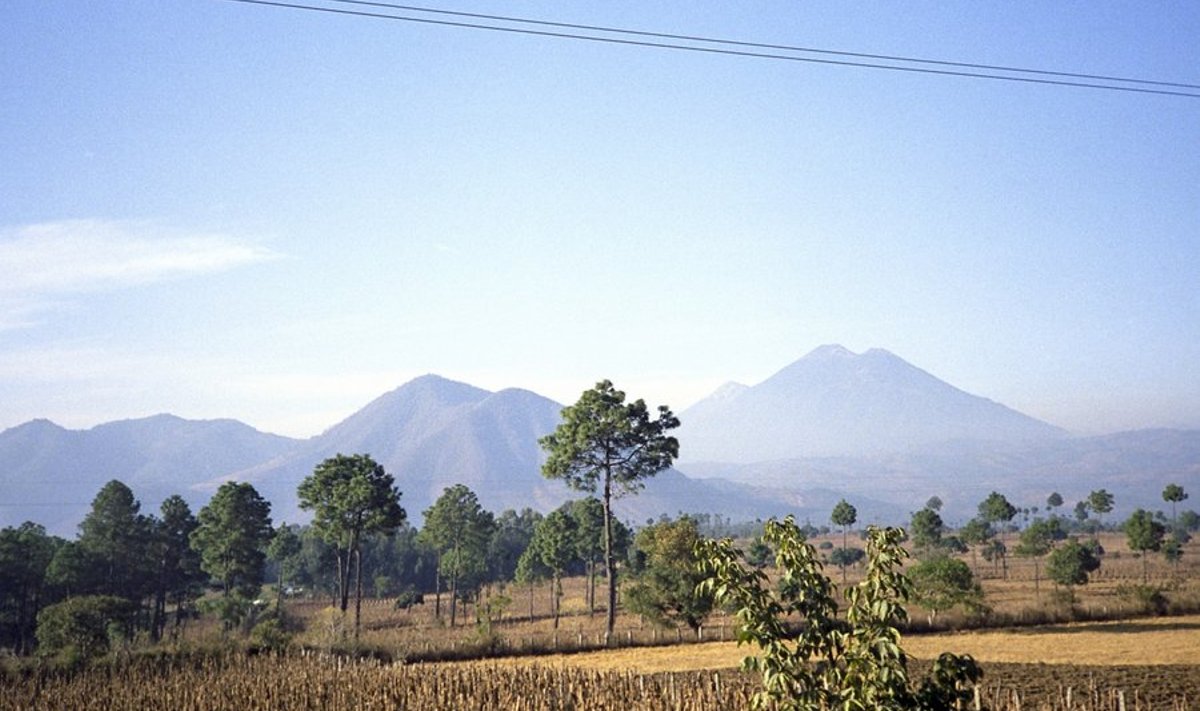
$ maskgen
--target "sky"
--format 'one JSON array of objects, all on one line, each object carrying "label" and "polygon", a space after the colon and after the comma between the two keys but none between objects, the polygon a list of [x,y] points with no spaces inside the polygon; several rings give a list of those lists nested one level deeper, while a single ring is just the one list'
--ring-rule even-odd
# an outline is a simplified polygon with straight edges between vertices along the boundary
[{"label": "sky", "polygon": [[[567,404],[603,377],[631,395],[681,411],[730,379],[754,385],[821,344],[886,348],[947,382],[1083,435],[1146,427],[1200,427],[1200,98],[1098,90],[600,43],[211,0],[6,0],[0,20],[0,430],[39,417],[73,428],[166,412],[197,419],[232,417],[269,432],[301,437],[317,434],[383,393],[428,372],[494,390],[520,386]],[[1200,84],[1200,5],[1190,2],[1002,3],[720,2],[459,2],[438,9],[842,51]],[[310,0],[306,4],[444,20],[456,18]]]}]

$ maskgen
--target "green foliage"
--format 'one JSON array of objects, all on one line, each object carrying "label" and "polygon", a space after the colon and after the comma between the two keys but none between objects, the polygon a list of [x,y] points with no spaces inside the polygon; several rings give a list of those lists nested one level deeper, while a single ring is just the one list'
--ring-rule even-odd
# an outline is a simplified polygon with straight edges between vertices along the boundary
[{"label": "green foliage", "polygon": [[1015,555],[1036,558],[1046,555],[1051,549],[1054,542],[1065,539],[1066,533],[1057,517],[1049,519],[1037,519],[1021,532],[1018,544],[1014,550]]},{"label": "green foliage", "polygon": [[1128,585],[1124,584],[1117,587],[1116,594],[1122,599],[1137,605],[1139,613],[1163,616],[1168,612],[1169,602],[1162,587],[1147,585]]},{"label": "green foliage", "polygon": [[701,538],[695,521],[685,516],[675,521],[662,522],[640,529],[634,545],[644,554],[644,566],[627,590],[626,599],[629,609],[646,619],[661,626],[674,627],[681,623],[693,630],[698,629],[712,609],[713,603],[711,596],[697,591],[697,587],[704,577],[700,571],[696,554],[696,545]]},{"label": "green foliage", "polygon": [[1093,547],[1071,540],[1051,552],[1047,560],[1046,571],[1049,578],[1058,584],[1068,587],[1087,583],[1089,574],[1100,568],[1100,561],[1098,555]]},{"label": "green foliage", "polygon": [[116,479],[104,485],[93,500],[91,509],[80,525],[78,543],[90,569],[86,580],[77,581],[82,589],[90,593],[119,596],[131,599],[140,599],[147,592],[155,576],[147,566],[147,561],[154,559],[149,550],[151,541],[151,521],[139,514],[140,506],[129,487]]},{"label": "green foliage", "polygon": [[857,564],[865,557],[865,553],[862,548],[850,547],[835,548],[830,556],[829,561],[834,565],[843,569]]},{"label": "green foliage", "polygon": [[1123,526],[1130,550],[1143,552],[1143,584],[1148,580],[1148,557],[1144,554],[1157,551],[1161,549],[1166,531],[1166,527],[1154,519],[1153,514],[1138,507]]},{"label": "green foliage", "polygon": [[670,467],[679,452],[678,440],[666,433],[679,426],[679,421],[666,406],[659,406],[657,418],[652,419],[645,403],[640,399],[627,404],[625,392],[615,389],[610,381],[604,380],[582,394],[577,403],[562,410],[562,421],[554,432],[540,439],[539,444],[548,455],[541,471],[546,478],[561,479],[574,489],[598,494],[604,508],[604,560],[608,585],[606,632],[611,637],[615,621],[616,595],[615,554],[612,505],[613,497],[639,490],[647,479]]},{"label": "green foliage", "polygon": [[940,612],[962,606],[972,613],[978,613],[984,610],[983,599],[983,591],[969,567],[961,561],[945,556],[938,556],[920,562],[909,570],[908,574],[914,585],[914,600],[923,607],[930,611],[930,622]]},{"label": "green foliage", "polygon": [[831,518],[831,522],[844,528],[851,526],[857,521],[857,510],[843,498],[835,506],[832,511]]},{"label": "green foliage", "polygon": [[760,569],[766,567],[772,559],[774,555],[772,548],[763,540],[761,536],[756,536],[751,542],[746,552],[746,559],[749,564]]},{"label": "green foliage", "polygon": [[911,539],[914,547],[920,555],[932,554],[941,544],[944,523],[940,516],[934,509],[924,508],[915,513],[912,518],[910,530]]},{"label": "green foliage", "polygon": [[249,643],[255,648],[277,652],[282,652],[290,646],[293,636],[284,626],[276,614],[263,619],[253,626],[249,636]]},{"label": "green foliage", "polygon": [[1048,508],[1053,509],[1062,506],[1064,502],[1063,497],[1057,492],[1052,492],[1047,498],[1046,503]]},{"label": "green foliage", "polygon": [[393,532],[405,522],[406,513],[399,503],[400,493],[394,485],[394,478],[367,454],[346,455],[338,454],[317,465],[312,473],[301,482],[298,489],[300,508],[314,512],[312,526],[319,536],[336,549],[341,610],[346,611],[349,597],[351,556],[357,556],[358,569],[361,576],[361,545],[363,537],[370,534]]},{"label": "green foliage", "polygon": [[457,484],[445,489],[442,494],[424,514],[425,524],[420,535],[438,552],[440,574],[450,580],[451,604],[451,625],[455,626],[457,618],[457,602],[463,590],[472,590],[481,583],[487,569],[486,556],[495,525],[494,516],[482,508],[475,493],[465,485]]},{"label": "green foliage", "polygon": [[986,522],[994,524],[1011,521],[1017,513],[1017,509],[1000,493],[994,491],[989,494],[987,498],[978,505],[979,518]]},{"label": "green foliage", "polygon": [[939,513],[944,504],[941,498],[935,495],[927,500],[925,507]]},{"label": "green foliage", "polygon": [[191,546],[200,552],[202,569],[221,581],[226,595],[233,593],[252,599],[261,587],[265,557],[264,550],[273,533],[270,516],[270,505],[249,483],[227,482],[219,488],[210,501],[200,512],[198,518],[199,524],[190,536]]},{"label": "green foliage", "polygon": [[[868,528],[866,579],[846,591],[847,608],[844,623],[837,618],[836,586],[823,573],[815,550],[790,518],[766,523],[763,538],[774,547],[781,578],[776,592],[771,591],[765,572],[746,565],[730,540],[700,542],[699,551],[707,577],[700,587],[720,604],[732,604],[737,611],[739,643],[756,644],[761,655],[746,658],[744,668],[761,673],[764,687],[753,699],[754,709],[800,710],[833,709],[853,710],[884,709],[951,708],[980,676],[978,666],[968,657],[942,656],[930,677],[914,689],[909,686],[906,656],[900,646],[897,626],[907,619],[903,604],[911,594],[911,584],[899,568],[907,554],[900,543],[905,534],[899,529]],[[802,618],[803,624],[797,633],[789,625],[788,618]]]},{"label": "green foliage", "polygon": [[536,527],[529,549],[537,559],[537,565],[532,561],[526,562],[521,572],[527,578],[541,570],[547,571],[553,582],[553,604],[554,626],[558,627],[559,609],[558,603],[561,596],[560,580],[567,566],[577,559],[576,528],[575,520],[565,507],[553,511],[541,520]]},{"label": "green foliage", "polygon": [[514,579],[520,557],[529,546],[537,523],[543,518],[541,514],[529,508],[525,508],[519,513],[511,509],[503,511],[496,519],[493,535],[489,541],[487,557],[489,565],[489,577],[493,580],[510,581]]},{"label": "green foliage", "polygon": [[39,608],[46,603],[49,568],[57,550],[62,542],[48,535],[42,526],[31,522],[26,522],[17,527],[6,527],[0,531],[0,644],[18,654],[25,654],[31,651]]},{"label": "green foliage", "polygon": [[176,609],[176,626],[181,625],[185,608],[200,595],[206,577],[202,569],[200,555],[190,546],[190,536],[199,524],[185,500],[176,495],[167,498],[161,505],[161,519],[154,524],[152,550],[159,565],[156,589],[152,637],[157,640],[161,638],[166,621],[167,603],[173,604]]},{"label": "green foliage", "polygon": [[410,610],[414,605],[423,604],[424,600],[423,594],[414,586],[408,585],[401,589],[396,598],[394,605],[395,609]]},{"label": "green foliage", "polygon": [[98,596],[88,595],[71,598],[46,607],[39,614],[37,620],[37,636],[40,653],[47,656],[55,656],[65,663],[78,663],[88,661],[108,653],[114,636],[119,636],[131,629],[132,618],[136,610],[135,605],[126,599],[114,596]]},{"label": "green foliage", "polygon": [[1104,488],[1090,492],[1087,500],[1089,509],[1096,513],[1102,524],[1102,515],[1111,512],[1116,498]]},{"label": "green foliage", "polygon": [[1172,503],[1178,503],[1187,500],[1188,496],[1183,487],[1173,483],[1167,485],[1164,489],[1162,496],[1164,501]]}]

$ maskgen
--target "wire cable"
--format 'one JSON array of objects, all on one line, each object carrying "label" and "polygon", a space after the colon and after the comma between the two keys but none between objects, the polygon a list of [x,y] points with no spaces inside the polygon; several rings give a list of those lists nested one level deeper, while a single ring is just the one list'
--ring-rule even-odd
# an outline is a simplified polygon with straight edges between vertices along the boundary
[{"label": "wire cable", "polygon": [[608,37],[564,32],[508,27],[471,22],[434,19],[310,5],[280,0],[225,0],[232,2],[285,9],[302,10],[331,14],[398,21],[526,35],[579,40],[610,44],[688,51],[701,53],[884,70],[933,75],[985,79],[1010,82],[1171,96],[1200,99],[1200,93],[1131,86],[1126,86],[1025,76],[1015,76],[945,69],[806,57],[780,54]]},{"label": "wire cable", "polygon": [[424,13],[561,28],[724,45],[881,60],[900,62],[1062,77],[1183,88],[1200,89],[1200,84],[1195,84],[1113,76],[941,60],[923,58],[844,51],[789,45],[763,43],[690,35],[654,32],[611,27],[539,20],[507,16],[465,12],[366,0],[324,0],[331,3],[382,8]]}]

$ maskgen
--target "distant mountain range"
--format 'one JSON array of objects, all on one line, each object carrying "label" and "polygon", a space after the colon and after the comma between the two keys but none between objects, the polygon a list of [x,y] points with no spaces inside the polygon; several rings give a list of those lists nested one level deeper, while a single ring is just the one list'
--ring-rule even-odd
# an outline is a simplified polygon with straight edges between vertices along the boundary
[{"label": "distant mountain range", "polygon": [[1063,430],[986,399],[961,391],[885,350],[871,349],[860,355],[834,344],[820,347],[754,387],[730,383],[680,414],[681,461],[686,462],[706,461],[744,463],[813,456],[855,456],[914,450],[955,440],[985,441],[1002,443],[1044,441],[1066,437]]},{"label": "distant mountain range", "polygon": [[[858,507],[860,521],[901,521],[934,493],[946,502],[945,516],[966,518],[988,490],[1001,490],[1019,506],[1040,505],[1056,489],[1070,502],[1103,485],[1117,496],[1118,506],[1153,506],[1166,482],[1176,482],[1193,492],[1200,484],[1200,431],[1157,430],[1081,439],[996,403],[958,390],[890,353],[877,349],[858,355],[838,346],[823,346],[756,386],[728,385],[680,414],[681,462],[652,480],[643,492],[618,502],[620,517],[635,523],[663,514],[716,513],[742,520],[792,513],[818,524],[826,522],[833,504],[843,495]],[[189,421],[168,415],[104,424],[85,431],[67,430],[41,419],[0,432],[0,527],[34,519],[60,535],[71,535],[102,484],[115,477],[130,485],[150,512],[169,494],[180,493],[198,508],[224,480],[250,481],[272,503],[274,520],[294,522],[308,518],[297,508],[296,486],[320,461],[337,453],[369,453],[395,476],[411,519],[417,519],[447,485],[466,483],[491,511],[529,506],[545,511],[581,494],[540,476],[543,455],[536,441],[556,427],[563,405],[523,389],[493,392],[428,374],[385,394],[314,438],[297,440],[266,434],[233,420]]]}]

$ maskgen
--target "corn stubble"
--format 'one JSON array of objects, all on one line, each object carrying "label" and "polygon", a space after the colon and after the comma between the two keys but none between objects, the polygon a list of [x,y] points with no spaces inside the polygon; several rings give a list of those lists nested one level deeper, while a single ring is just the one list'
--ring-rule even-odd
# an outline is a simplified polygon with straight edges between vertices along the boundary
[{"label": "corn stubble", "polygon": [[[34,674],[0,679],[0,711],[141,711],[145,709],[171,709],[175,711],[240,711],[295,710],[350,711],[440,709],[466,709],[516,711],[619,711],[747,709],[759,683],[753,677],[732,672],[689,672],[647,675],[624,671],[605,671],[536,665],[502,666],[487,664],[386,664],[371,660],[357,661],[315,655],[286,657],[227,655],[170,660],[146,660],[74,674]],[[1162,679],[1178,692],[1153,701],[1135,693],[1101,687],[1090,674],[1077,676],[1073,690],[1059,678],[1050,683],[1056,688],[1035,699],[1027,691],[1027,670],[1013,669],[999,675],[999,684],[984,684],[979,704],[994,711],[1044,709],[1082,711],[1192,708],[1187,694],[1179,694],[1182,678]]]}]

